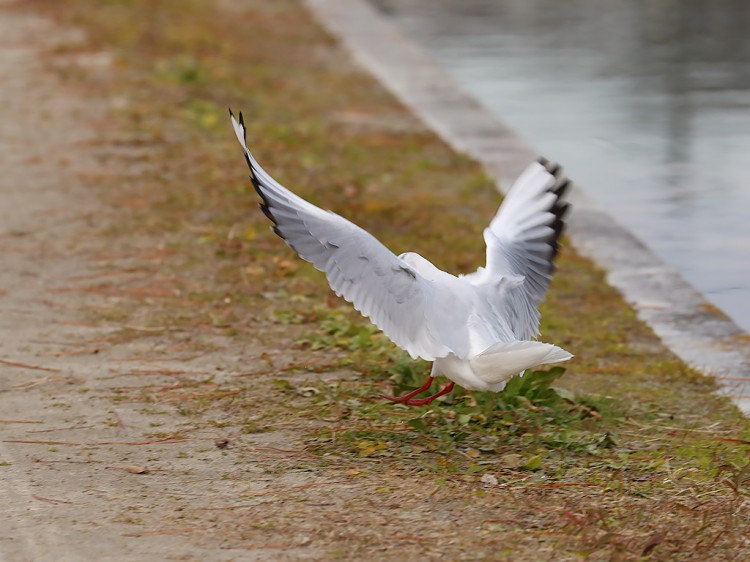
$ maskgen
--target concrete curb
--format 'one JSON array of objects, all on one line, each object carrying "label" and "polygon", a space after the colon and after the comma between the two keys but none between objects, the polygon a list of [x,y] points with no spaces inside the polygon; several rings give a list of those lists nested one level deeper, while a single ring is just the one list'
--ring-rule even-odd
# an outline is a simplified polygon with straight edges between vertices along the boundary
[{"label": "concrete curb", "polygon": [[[573,207],[568,233],[575,249],[607,270],[609,283],[620,291],[642,318],[675,354],[689,365],[717,379],[722,393],[728,395],[745,414],[750,414],[750,336],[708,302],[704,297],[605,212],[598,207],[577,187],[570,196]],[[479,161],[501,189],[512,184],[518,174],[539,155],[515,133],[456,84],[419,46],[400,31],[365,0],[306,0],[307,6],[320,22],[350,50],[357,61],[369,71],[445,141],[455,149]]]}]

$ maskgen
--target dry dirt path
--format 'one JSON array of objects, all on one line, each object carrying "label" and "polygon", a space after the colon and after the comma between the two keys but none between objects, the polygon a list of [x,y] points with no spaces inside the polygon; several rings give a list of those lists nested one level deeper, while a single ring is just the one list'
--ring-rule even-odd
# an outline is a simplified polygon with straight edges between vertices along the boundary
[{"label": "dry dirt path", "polygon": [[[107,55],[53,56],[57,49],[80,40],[76,32],[56,29],[50,21],[12,9],[9,3],[0,2],[0,113],[2,120],[0,139],[0,438],[0,558],[4,562],[57,560],[212,560],[280,558],[275,549],[248,550],[241,555],[212,532],[218,521],[202,508],[230,503],[238,493],[237,481],[221,477],[237,469],[235,458],[215,444],[216,439],[230,438],[235,448],[241,438],[216,431],[182,437],[189,429],[175,413],[116,403],[110,396],[115,385],[170,384],[170,371],[205,377],[235,359],[239,350],[223,349],[220,355],[204,355],[197,361],[137,360],[144,350],[137,343],[107,346],[108,336],[121,327],[89,323],[80,309],[93,306],[106,307],[118,297],[88,293],[90,281],[109,275],[127,276],[129,264],[147,249],[132,248],[115,258],[91,239],[94,228],[107,220],[107,212],[81,184],[82,176],[108,173],[96,148],[108,107],[105,101],[83,96],[60,83],[49,64],[105,71],[109,62]],[[292,448],[279,433],[267,433],[243,444]],[[259,465],[243,468],[256,490],[264,490],[270,480]],[[272,479],[276,485],[293,486],[310,481],[293,473]],[[271,452],[266,465],[278,462]],[[123,142],[120,151],[135,150]],[[304,557],[292,548],[286,554]],[[180,439],[169,437],[182,430]],[[238,488],[247,491],[248,480]]]}]

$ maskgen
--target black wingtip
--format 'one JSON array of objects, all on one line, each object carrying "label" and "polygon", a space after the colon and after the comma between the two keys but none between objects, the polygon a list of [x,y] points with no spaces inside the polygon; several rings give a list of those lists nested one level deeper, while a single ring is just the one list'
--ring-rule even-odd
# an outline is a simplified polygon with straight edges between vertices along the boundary
[{"label": "black wingtip", "polygon": [[550,161],[544,157],[540,157],[537,162],[544,167],[547,172],[554,176],[556,180],[552,186],[547,191],[555,195],[555,200],[549,211],[555,216],[550,226],[553,232],[548,242],[551,247],[551,254],[549,258],[550,264],[550,275],[556,268],[554,262],[560,250],[560,240],[566,227],[566,223],[565,219],[571,207],[569,203],[564,198],[572,183],[567,177],[562,174],[562,168],[559,164]]},{"label": "black wingtip", "polygon": [[249,155],[245,152],[245,159],[250,172],[249,177],[257,191],[260,189],[260,184],[256,174],[256,171],[253,165]]},{"label": "black wingtip", "polygon": [[[244,122],[244,118],[241,110],[239,113],[238,123],[242,128],[243,138],[246,144],[247,140],[247,130]],[[228,108],[229,113],[231,118],[235,118],[235,116],[231,108]]]},{"label": "black wingtip", "polygon": [[554,206],[551,211],[557,218],[560,222],[564,220],[571,207],[569,202],[563,202],[559,204]]},{"label": "black wingtip", "polygon": [[[277,221],[273,214],[270,203],[263,190],[260,182],[257,176],[255,167],[249,154],[246,149],[245,154],[245,159],[250,172],[249,177],[254,188],[260,197],[262,202],[259,207],[265,216],[273,222],[272,231],[278,236],[283,239],[291,246],[278,227]],[[241,128],[246,143],[247,140],[247,130],[245,126],[244,116],[241,110],[238,115],[238,123]],[[228,108],[230,116],[234,118],[234,114],[230,108]]]},{"label": "black wingtip", "polygon": [[273,222],[276,223],[276,220],[271,212],[269,207],[265,201],[264,203],[260,204],[259,203],[259,207],[266,217]]},{"label": "black wingtip", "polygon": [[552,162],[546,158],[541,155],[537,160],[537,162],[544,167],[547,171],[549,173],[558,178],[558,175],[562,169],[562,168],[558,163]]},{"label": "black wingtip", "polygon": [[567,192],[571,184],[570,180],[566,177],[561,179],[556,185],[554,185],[551,191],[553,193],[557,196],[558,199],[563,198]]},{"label": "black wingtip", "polygon": [[249,177],[254,188],[257,193],[263,201],[268,206],[269,202],[261,187],[260,183],[252,173]]},{"label": "black wingtip", "polygon": [[279,229],[275,224],[271,229],[276,235],[285,240],[287,240],[286,239]]}]

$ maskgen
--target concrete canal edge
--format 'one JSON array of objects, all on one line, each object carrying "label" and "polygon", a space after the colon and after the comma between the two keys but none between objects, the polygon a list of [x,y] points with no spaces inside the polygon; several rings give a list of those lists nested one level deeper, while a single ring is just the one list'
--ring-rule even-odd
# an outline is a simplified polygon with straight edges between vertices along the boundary
[{"label": "concrete canal edge", "polygon": [[[689,365],[718,380],[721,392],[728,395],[746,415],[750,415],[750,336],[711,304],[675,271],[665,264],[631,233],[617,223],[616,219],[595,205],[580,188],[575,187],[570,198],[574,208],[569,221],[569,238],[577,251],[593,260],[606,270],[609,283],[620,291],[669,349]],[[510,186],[521,171],[539,155],[523,139],[454,82],[426,52],[365,0],[306,0],[307,6],[323,26],[342,42],[360,64],[371,73],[444,140],[455,149],[477,160],[496,181],[499,189]]]}]

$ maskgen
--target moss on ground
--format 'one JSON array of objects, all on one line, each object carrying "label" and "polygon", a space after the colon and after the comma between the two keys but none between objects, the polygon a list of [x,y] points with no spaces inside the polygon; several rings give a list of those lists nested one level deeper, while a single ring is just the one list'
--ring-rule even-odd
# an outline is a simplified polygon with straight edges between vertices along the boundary
[{"label": "moss on ground", "polygon": [[[380,497],[399,489],[405,504],[418,507],[423,489],[459,511],[424,514],[410,523],[407,553],[440,552],[451,558],[483,559],[742,559],[750,556],[748,492],[750,426],[727,399],[714,394],[715,385],[671,355],[590,262],[564,247],[559,270],[543,309],[542,337],[575,353],[553,395],[538,374],[539,387],[502,395],[457,392],[430,407],[408,408],[380,401],[375,395],[415,387],[428,366],[409,358],[329,292],[324,277],[300,260],[271,233],[257,203],[227,117],[227,106],[246,113],[251,148],[267,170],[309,200],[338,212],[375,234],[394,251],[416,250],[450,272],[470,271],[483,262],[482,231],[501,200],[478,165],[455,153],[424,128],[314,24],[300,3],[292,0],[232,2],[201,0],[35,0],[27,3],[87,32],[86,42],[69,46],[70,51],[107,50],[115,55],[115,67],[103,75],[72,77],[113,102],[107,129],[121,132],[134,155],[128,164],[141,170],[135,180],[122,174],[91,181],[114,211],[102,229],[103,244],[118,256],[139,248],[132,270],[152,276],[148,283],[126,288],[106,280],[93,283],[92,291],[124,297],[115,307],[89,312],[99,320],[122,323],[121,340],[151,339],[193,349],[213,350],[199,335],[208,334],[269,351],[247,359],[245,376],[220,380],[175,375],[176,385],[124,389],[116,398],[171,405],[195,427],[233,427],[250,434],[288,428],[304,442],[308,467],[347,477],[354,491],[348,508],[376,524]],[[327,530],[322,539],[329,557],[349,559],[373,552],[366,536]],[[285,504],[268,510],[266,523],[282,527],[289,512]],[[432,537],[427,546],[415,536]]]}]

